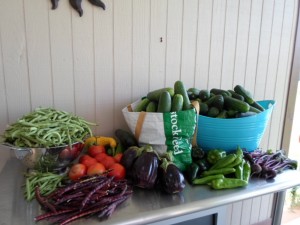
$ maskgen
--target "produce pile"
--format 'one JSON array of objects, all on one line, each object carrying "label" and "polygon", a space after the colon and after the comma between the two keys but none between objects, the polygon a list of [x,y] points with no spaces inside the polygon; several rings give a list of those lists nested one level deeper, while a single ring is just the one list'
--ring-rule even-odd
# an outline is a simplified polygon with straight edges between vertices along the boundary
[{"label": "produce pile", "polygon": [[76,116],[64,111],[58,110],[51,108],[38,108],[32,112],[25,115],[14,123],[8,126],[3,135],[4,142],[8,143],[16,147],[42,148],[62,146],[66,145],[70,145],[77,142],[84,142],[84,139],[88,136],[92,136],[92,131],[89,127],[96,124],[87,121],[80,117]]},{"label": "produce pile", "polygon": [[238,118],[250,116],[255,115],[265,110],[258,102],[254,100],[252,93],[240,85],[236,85],[232,90],[227,90],[215,88],[209,89],[211,90],[203,89],[201,90],[197,88],[189,88],[187,91],[190,101],[198,101],[200,105],[200,114],[205,116],[225,119],[226,118]]},{"label": "produce pile", "polygon": [[[88,126],[95,125],[83,119],[65,112],[52,109],[39,108],[31,114],[27,115],[8,127],[4,134],[5,142],[20,147],[48,147],[64,145],[69,145],[75,142],[82,142],[83,150],[76,161],[72,163],[64,173],[59,173],[35,169],[24,174],[24,196],[27,201],[37,200],[44,212],[34,218],[36,222],[45,220],[55,224],[66,224],[83,217],[97,216],[101,220],[110,217],[120,204],[127,200],[134,192],[134,188],[140,188],[149,190],[158,189],[166,194],[175,195],[185,190],[187,180],[192,186],[207,185],[213,190],[237,188],[245,188],[253,177],[260,179],[274,179],[276,175],[287,169],[297,169],[297,161],[289,159],[282,149],[274,152],[258,150],[251,152],[239,147],[239,142],[235,151],[229,152],[219,149],[212,149],[204,152],[199,146],[192,146],[189,156],[192,160],[183,171],[175,164],[174,155],[170,150],[161,155],[149,144],[141,146],[132,133],[122,129],[115,130],[115,136],[94,136]],[[198,101],[200,105],[200,115],[221,118],[233,118],[254,115],[264,110],[242,86],[238,85],[232,90],[211,89],[210,91],[193,88],[186,90],[182,81],[176,81],[173,88],[164,88],[155,90],[148,93],[132,111],[139,112],[144,111],[154,113],[174,112],[192,109],[192,101]],[[190,147],[193,140],[188,140]]]},{"label": "produce pile", "polygon": [[189,166],[185,174],[188,181],[193,185],[208,185],[213,189],[227,189],[247,186],[251,177],[255,177],[267,180],[275,178],[277,174],[282,172],[287,169],[297,170],[297,161],[289,159],[284,153],[284,151],[280,150],[274,152],[270,150],[264,152],[260,148],[253,152],[249,152],[238,147],[235,152],[229,153],[221,149],[213,149],[205,152],[200,148],[195,147],[192,152],[193,162]]}]

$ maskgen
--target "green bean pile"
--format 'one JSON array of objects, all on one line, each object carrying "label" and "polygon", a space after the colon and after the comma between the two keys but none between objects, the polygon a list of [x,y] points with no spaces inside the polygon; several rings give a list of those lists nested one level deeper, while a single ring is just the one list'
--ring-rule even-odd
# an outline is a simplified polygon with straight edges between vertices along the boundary
[{"label": "green bean pile", "polygon": [[52,108],[37,108],[36,110],[24,116],[16,122],[10,125],[4,132],[3,136],[4,142],[9,143],[17,147],[27,147],[34,148],[41,147],[46,148],[51,147],[55,147],[67,145],[78,142],[83,142],[87,136],[92,136],[92,132],[89,126],[97,125],[86,121],[84,119],[64,111],[60,111]]},{"label": "green bean pile", "polygon": [[62,182],[66,177],[65,175],[61,175],[49,172],[44,173],[34,171],[36,172],[27,173],[23,176],[25,176],[24,192],[24,196],[27,201],[30,201],[35,198],[35,187],[38,186],[42,195],[48,195],[57,189],[57,188],[62,186]]}]

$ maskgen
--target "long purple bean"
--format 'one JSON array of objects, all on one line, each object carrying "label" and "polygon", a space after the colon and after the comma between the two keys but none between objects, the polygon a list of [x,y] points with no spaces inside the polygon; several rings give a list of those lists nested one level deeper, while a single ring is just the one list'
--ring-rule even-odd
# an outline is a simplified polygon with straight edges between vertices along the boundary
[{"label": "long purple bean", "polygon": [[86,196],[82,202],[80,210],[82,210],[87,203],[91,197],[96,191],[100,189],[104,186],[109,184],[113,179],[113,177],[112,177],[110,178],[109,178],[104,182],[101,183],[89,192]]}]

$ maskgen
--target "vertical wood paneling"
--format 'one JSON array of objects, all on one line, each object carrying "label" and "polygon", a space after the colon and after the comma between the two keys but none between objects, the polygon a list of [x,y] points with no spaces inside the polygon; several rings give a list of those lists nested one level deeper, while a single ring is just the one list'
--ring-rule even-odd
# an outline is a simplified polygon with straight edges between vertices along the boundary
[{"label": "vertical wood paneling", "polygon": [[263,210],[260,207],[261,201],[261,197],[256,197],[252,199],[251,212],[250,223],[248,224],[253,224],[259,222],[259,216],[260,210]]},{"label": "vertical wood paneling", "polygon": [[234,62],[235,56],[236,39],[237,31],[238,18],[239,6],[239,1],[233,0],[227,0],[226,8],[225,23],[224,39],[222,63],[221,86],[222,89],[232,89],[233,87]]},{"label": "vertical wood paneling", "polygon": [[[254,95],[255,99],[260,100],[266,99],[264,97],[265,92],[268,67],[269,56],[270,48],[271,35],[272,31],[272,26],[274,11],[274,1],[272,0],[265,0],[263,6],[263,11],[261,28],[261,32],[259,50],[256,79]],[[266,149],[267,147],[267,137],[268,136],[264,135],[261,142],[261,148]],[[267,133],[269,128],[270,130],[270,126],[268,126],[266,131]]]},{"label": "vertical wood paneling", "polygon": [[3,133],[6,128],[6,127],[8,124],[7,103],[6,100],[6,90],[4,73],[3,60],[2,54],[3,54],[2,48],[1,33],[0,31],[0,105],[4,107],[0,107],[0,133]]},{"label": "vertical wood paneling", "polygon": [[18,118],[31,110],[29,82],[28,77],[27,51],[24,21],[23,1],[1,1],[0,4],[0,30],[1,34],[3,65],[6,90],[6,94],[8,118],[8,123],[12,123]]},{"label": "vertical wood paneling", "polygon": [[133,0],[133,16],[132,20],[133,24],[133,32],[132,43],[133,47],[132,70],[133,68],[132,75],[132,100],[134,101],[147,94],[149,86],[149,56],[150,50],[149,46],[150,32],[150,0]]},{"label": "vertical wood paneling", "polygon": [[266,84],[266,79],[268,64],[269,53],[271,36],[274,7],[274,1],[272,0],[265,0],[263,6],[261,29],[261,31],[258,56],[256,80],[255,86],[255,90],[254,95],[255,99],[260,100],[264,99],[264,92]]},{"label": "vertical wood paneling", "polygon": [[49,2],[48,11],[49,17],[50,47],[51,59],[51,66],[53,86],[53,91],[54,107],[60,109],[70,112],[75,113],[75,99],[73,62],[72,34],[71,17],[71,9],[68,1],[59,1],[59,7],[55,10],[50,10],[50,0]]},{"label": "vertical wood paneling", "polygon": [[233,204],[229,204],[231,205],[227,205],[226,209],[227,207],[226,213],[227,215],[225,225],[231,225],[231,220],[233,212],[232,214],[233,206]]},{"label": "vertical wood paneling", "polygon": [[253,93],[254,93],[255,89],[256,73],[257,69],[258,53],[260,37],[260,31],[262,16],[262,11],[263,1],[259,0],[253,0],[252,2],[251,9],[249,33],[249,37],[247,51],[247,62],[246,67],[245,80],[244,85],[246,89]]},{"label": "vertical wood paneling", "polygon": [[231,221],[230,225],[241,225],[241,221],[242,205],[242,201],[238,201],[240,202],[233,203],[232,213],[231,217]]},{"label": "vertical wood paneling", "polygon": [[31,101],[31,105],[33,109],[40,106],[53,106],[53,96],[51,71],[50,58],[49,25],[49,21],[48,12],[49,11],[48,2],[44,1],[36,0],[24,0],[25,21],[25,25],[27,45],[28,65],[30,88]]},{"label": "vertical wood paneling", "polygon": [[221,0],[214,0],[213,9],[212,28],[211,41],[210,45],[211,43],[210,63],[209,74],[208,87],[209,89],[214,88],[220,88],[221,86],[222,63],[223,59],[222,60],[223,55],[224,41],[224,31],[225,19],[226,5],[227,1]]},{"label": "vertical wood paneling", "polygon": [[95,91],[96,119],[98,126],[95,134],[103,135],[112,134],[114,131],[114,117],[111,115],[114,115],[114,72],[113,49],[113,3],[114,2],[110,1],[105,2],[106,6],[106,10],[104,11],[100,8],[93,8],[94,14],[93,12],[94,17],[93,21],[94,25],[94,50],[95,64]]},{"label": "vertical wood paneling", "polygon": [[165,42],[166,40],[166,86],[172,87],[175,81],[180,79],[181,61],[182,26],[183,26],[183,0],[168,0],[167,23],[167,36]]},{"label": "vertical wood paneling", "polygon": [[94,59],[93,26],[93,12],[91,4],[86,1],[82,1],[82,7],[84,12],[82,17],[74,10],[72,10],[72,17],[71,15],[72,22],[73,52],[74,81],[75,101],[75,110],[76,114],[80,116],[84,116],[87,120],[91,121],[95,121],[95,89],[94,66]]},{"label": "vertical wood paneling", "polygon": [[197,47],[196,59],[195,86],[199,88],[204,89],[208,87],[209,71],[210,46],[211,42],[212,19],[213,1],[209,0],[199,1],[199,6],[198,10],[199,14],[198,19]]},{"label": "vertical wood paneling", "polygon": [[244,85],[245,72],[247,56],[247,52],[249,36],[249,27],[250,19],[251,5],[252,1],[244,0],[240,0],[239,10],[238,25],[238,30],[236,39],[235,59],[234,78],[234,82],[233,87],[237,84]]},{"label": "vertical wood paneling", "polygon": [[[276,80],[277,71],[278,67],[277,68],[279,58],[280,42],[282,29],[283,17],[284,5],[284,1],[275,1],[272,25],[272,29],[270,41],[270,47],[268,60],[268,64],[266,80],[266,84],[265,88],[264,99],[274,99],[274,94],[275,90]],[[264,135],[266,140],[268,139],[270,130],[270,126],[269,125]],[[275,115],[281,111],[275,110],[272,114],[272,118]],[[265,146],[270,148],[270,146],[267,141],[266,141]]]},{"label": "vertical wood paneling", "polygon": [[160,42],[161,38],[164,40],[166,39],[166,27],[167,14],[166,16],[167,8],[167,0],[151,0],[150,19],[151,17],[150,26],[150,65],[149,90],[154,90],[165,86],[165,70],[166,58],[165,60],[166,55],[165,51],[166,47],[166,42]]},{"label": "vertical wood paneling", "polygon": [[[285,1],[284,14],[283,25],[281,35],[280,55],[279,58],[277,71],[276,84],[275,90],[274,97],[277,101],[276,105],[276,109],[277,113],[273,115],[271,120],[272,128],[269,135],[269,144],[273,149],[277,147],[281,147],[282,139],[281,141],[283,130],[283,122],[285,114],[287,99],[285,94],[288,89],[289,81],[289,77],[283,74],[289,74],[291,67],[291,59],[294,46],[294,37],[293,32],[297,23],[296,22],[292,23],[291,21],[296,21],[297,17],[297,10],[299,6],[299,1]],[[280,123],[275,121],[283,121]]]},{"label": "vertical wood paneling", "polygon": [[246,199],[248,200],[244,200],[242,206],[242,211],[241,213],[242,215],[240,224],[243,225],[248,225],[250,224],[251,210],[252,203],[252,199]]},{"label": "vertical wood paneling", "polygon": [[197,37],[197,24],[198,4],[198,0],[190,0],[188,1],[184,1],[183,10],[183,21],[182,38],[182,42],[181,65],[181,73],[180,78],[184,83],[187,88],[194,87],[195,64],[196,41]]},{"label": "vertical wood paneling", "polygon": [[123,1],[114,1],[114,39],[114,100],[115,104],[114,109],[114,127],[124,127],[125,123],[122,115],[121,110],[125,105],[131,102],[132,98],[132,0],[125,0]]},{"label": "vertical wood paneling", "polygon": [[267,209],[269,208],[270,199],[274,195],[268,194],[261,196],[261,201],[259,213],[258,221],[263,221],[269,218],[270,218],[271,213],[270,215],[269,213],[271,212]]}]

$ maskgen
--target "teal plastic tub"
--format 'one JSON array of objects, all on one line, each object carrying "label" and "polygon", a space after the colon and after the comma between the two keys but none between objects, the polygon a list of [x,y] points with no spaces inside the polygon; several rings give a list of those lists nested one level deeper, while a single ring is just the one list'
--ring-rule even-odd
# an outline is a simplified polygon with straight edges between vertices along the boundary
[{"label": "teal plastic tub", "polygon": [[265,100],[261,101],[258,101],[266,110],[256,115],[242,118],[225,119],[215,118],[208,117],[200,115],[198,119],[197,144],[205,151],[216,148],[222,149],[230,152],[235,150],[239,146],[249,151],[253,151],[259,147],[262,138],[264,134],[266,129],[273,109],[275,104],[275,100]]}]

